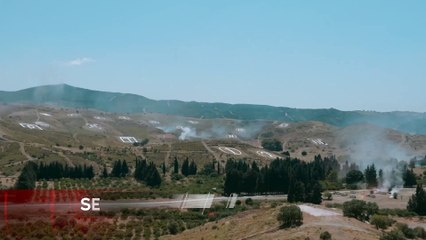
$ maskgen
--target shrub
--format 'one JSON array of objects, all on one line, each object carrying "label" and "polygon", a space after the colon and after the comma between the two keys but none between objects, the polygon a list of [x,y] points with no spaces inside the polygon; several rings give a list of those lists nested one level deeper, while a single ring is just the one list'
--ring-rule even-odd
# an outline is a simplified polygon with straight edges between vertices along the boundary
[{"label": "shrub", "polygon": [[283,151],[282,144],[279,140],[275,139],[265,139],[263,140],[262,140],[261,144],[263,148],[272,151]]},{"label": "shrub", "polygon": [[395,221],[392,219],[388,217],[383,215],[378,215],[376,214],[372,216],[371,219],[370,223],[376,226],[377,229],[386,229],[392,225]]},{"label": "shrub", "polygon": [[174,235],[178,233],[179,232],[178,225],[175,221],[173,221],[169,223],[168,226],[168,230],[170,234]]},{"label": "shrub", "polygon": [[403,217],[412,217],[417,215],[416,213],[409,211],[406,209],[394,209],[384,208],[379,210],[378,214],[383,215],[387,215]]},{"label": "shrub", "polygon": [[380,240],[404,240],[406,239],[403,233],[399,230],[396,229],[390,232],[384,232],[382,236],[381,235]]},{"label": "shrub", "polygon": [[415,229],[414,227],[414,232],[417,238],[426,239],[426,232],[424,228],[422,227],[416,227]]},{"label": "shrub", "polygon": [[365,221],[369,220],[370,216],[377,213],[379,209],[376,203],[370,203],[372,202],[366,203],[365,201],[359,200],[354,199],[343,204],[343,212],[344,216],[349,217],[355,218],[361,221]]},{"label": "shrub", "polygon": [[245,204],[248,205],[253,205],[253,200],[251,198],[247,198],[245,201]]},{"label": "shrub", "polygon": [[325,192],[323,195],[323,197],[327,200],[332,200],[333,198],[332,194],[329,192]]},{"label": "shrub", "polygon": [[332,238],[331,234],[327,231],[325,231],[320,234],[320,239],[323,240],[331,240]]},{"label": "shrub", "polygon": [[416,237],[416,234],[414,230],[410,228],[409,228],[407,224],[397,223],[396,226],[397,229],[401,231],[406,238],[412,239]]},{"label": "shrub", "polygon": [[285,206],[281,208],[279,213],[277,217],[277,219],[280,223],[280,227],[283,228],[297,227],[303,224],[303,216],[302,212],[298,206],[294,205],[288,205],[290,206]]}]

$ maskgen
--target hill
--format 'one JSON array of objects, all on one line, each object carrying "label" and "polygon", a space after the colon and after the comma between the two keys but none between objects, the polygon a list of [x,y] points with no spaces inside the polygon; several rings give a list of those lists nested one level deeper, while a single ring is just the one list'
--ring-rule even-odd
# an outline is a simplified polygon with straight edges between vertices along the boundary
[{"label": "hill", "polygon": [[426,134],[426,113],[404,112],[383,112],[361,111],[342,111],[335,109],[299,109],[284,107],[277,107],[262,105],[192,102],[187,102],[175,100],[154,100],[141,96],[132,94],[105,92],[85,89],[63,84],[61,85],[52,85],[36,87],[12,92],[0,91],[0,102],[5,103],[28,103],[41,105],[48,104],[63,107],[95,109],[108,112],[125,113],[157,113],[187,117],[212,119],[221,118],[244,120],[271,120],[291,122],[318,121],[336,126],[348,126],[354,124],[366,123],[373,124],[385,128],[390,128],[409,133]]}]

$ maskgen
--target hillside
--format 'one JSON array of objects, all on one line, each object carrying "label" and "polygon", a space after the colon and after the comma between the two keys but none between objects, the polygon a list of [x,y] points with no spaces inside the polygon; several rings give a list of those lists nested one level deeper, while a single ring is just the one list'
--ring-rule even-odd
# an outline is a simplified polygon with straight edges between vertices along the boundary
[{"label": "hillside", "polygon": [[[95,159],[98,164],[106,163],[111,165],[111,159],[120,158],[134,160],[136,156],[143,156],[156,163],[170,162],[176,157],[194,159],[200,166],[215,160],[224,164],[228,158],[233,157],[259,161],[265,163],[277,157],[284,157],[283,152],[274,152],[262,148],[261,141],[266,138],[274,138],[280,140],[284,151],[288,151],[290,155],[310,162],[318,153],[324,156],[334,155],[343,161],[346,156],[352,156],[356,159],[369,159],[373,157],[387,157],[407,160],[414,156],[424,156],[426,152],[426,135],[411,135],[393,130],[381,128],[375,125],[357,124],[345,127],[339,127],[315,121],[299,122],[295,123],[263,120],[246,121],[230,119],[201,119],[153,113],[120,114],[84,109],[62,108],[49,106],[19,105],[11,104],[9,105],[0,105],[0,157],[1,175],[11,176],[17,173],[22,165],[17,163],[35,158],[48,161],[58,159],[76,164],[89,161],[86,159]],[[144,148],[132,146],[132,141],[142,141],[149,138],[149,143]]]},{"label": "hillside", "polygon": [[380,235],[380,231],[376,230],[373,226],[359,221],[341,216],[341,213],[337,212],[338,216],[314,216],[307,213],[303,213],[304,223],[301,227],[286,229],[280,229],[276,218],[279,211],[279,207],[273,208],[264,207],[259,209],[251,210],[244,212],[235,215],[215,222],[211,222],[199,227],[185,231],[177,235],[169,235],[161,237],[160,239],[196,239],[200,240],[217,239],[288,239],[296,240],[311,239],[318,239],[322,231],[329,231],[332,235],[334,239],[340,239],[344,240],[349,239],[378,239]]},{"label": "hillside", "polygon": [[422,113],[404,112],[386,112],[386,113],[366,111],[342,111],[335,109],[299,109],[284,107],[277,107],[262,105],[216,103],[188,102],[173,100],[154,100],[141,96],[133,94],[116,93],[97,91],[74,87],[66,84],[61,85],[53,85],[30,88],[13,92],[0,91],[0,102],[5,103],[17,103],[46,104],[54,105],[62,107],[83,108],[89,108],[108,112],[125,113],[157,113],[187,117],[212,119],[217,118],[222,118],[244,120],[257,120],[259,119],[292,122],[319,121],[336,126],[348,126],[353,124],[366,123],[374,124],[384,128],[390,128],[409,133],[426,134],[426,114]]}]

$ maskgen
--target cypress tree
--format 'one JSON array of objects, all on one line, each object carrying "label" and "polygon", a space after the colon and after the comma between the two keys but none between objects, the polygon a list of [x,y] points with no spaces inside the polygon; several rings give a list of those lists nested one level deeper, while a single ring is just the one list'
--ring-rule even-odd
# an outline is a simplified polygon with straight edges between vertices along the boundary
[{"label": "cypress tree", "polygon": [[310,200],[310,202],[316,204],[320,204],[322,202],[321,185],[319,183],[315,183],[313,186],[312,192],[312,196]]},{"label": "cypress tree", "polygon": [[377,187],[378,183],[377,178],[377,173],[374,164],[370,165],[372,166],[368,165],[365,171],[365,178],[367,185],[368,188]]},{"label": "cypress tree", "polygon": [[111,173],[112,176],[118,178],[122,176],[121,172],[122,170],[122,165],[121,160],[118,160],[114,162],[114,165],[112,170]]},{"label": "cypress tree", "polygon": [[165,162],[163,162],[162,166],[162,170],[164,176],[165,175],[167,171]]},{"label": "cypress tree", "polygon": [[416,176],[413,170],[406,169],[406,170],[403,176],[404,183],[404,187],[411,187],[417,184]]},{"label": "cypress tree", "polygon": [[189,175],[196,175],[197,171],[197,166],[194,161],[191,161],[190,165],[189,166]]},{"label": "cypress tree", "polygon": [[189,162],[188,158],[186,158],[183,163],[182,166],[181,171],[182,175],[186,176],[185,177],[189,175]]},{"label": "cypress tree", "polygon": [[161,183],[161,177],[155,165],[151,162],[148,168],[148,171],[147,176],[145,181],[148,186],[155,187],[160,185]]},{"label": "cypress tree", "polygon": [[126,160],[123,160],[122,164],[121,165],[120,176],[123,177],[127,176],[127,175],[129,172],[129,170]]},{"label": "cypress tree", "polygon": [[421,184],[419,184],[416,189],[416,193],[412,195],[412,196],[409,200],[407,206],[407,210],[414,212],[421,216],[426,216],[426,193]]},{"label": "cypress tree", "polygon": [[106,167],[104,164],[103,173],[102,171],[102,176],[103,178],[107,178],[108,176],[108,172]]},{"label": "cypress tree", "polygon": [[173,163],[174,169],[174,174],[178,174],[179,172],[179,165],[177,157],[175,157],[174,160],[174,165]]},{"label": "cypress tree", "polygon": [[33,189],[35,188],[35,184],[37,180],[37,166],[36,164],[32,162],[28,162],[23,169],[15,185],[16,189]]}]

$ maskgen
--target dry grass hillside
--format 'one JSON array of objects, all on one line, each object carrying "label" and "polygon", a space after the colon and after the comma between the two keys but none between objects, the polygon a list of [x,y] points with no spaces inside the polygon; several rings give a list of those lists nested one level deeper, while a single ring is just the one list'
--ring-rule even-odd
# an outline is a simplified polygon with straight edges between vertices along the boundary
[{"label": "dry grass hillside", "polygon": [[279,211],[280,207],[271,208],[266,205],[258,209],[246,211],[227,218],[185,231],[177,235],[169,235],[159,238],[162,239],[178,240],[191,239],[198,240],[221,239],[279,239],[294,240],[319,239],[321,232],[326,231],[330,232],[335,240],[349,240],[354,239],[363,240],[378,239],[380,235],[380,231],[376,230],[373,226],[359,221],[341,216],[314,216],[307,213],[303,214],[304,222],[302,226],[296,228],[284,229],[280,229],[276,217]]}]

